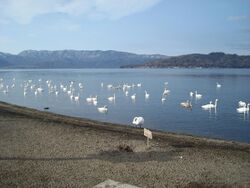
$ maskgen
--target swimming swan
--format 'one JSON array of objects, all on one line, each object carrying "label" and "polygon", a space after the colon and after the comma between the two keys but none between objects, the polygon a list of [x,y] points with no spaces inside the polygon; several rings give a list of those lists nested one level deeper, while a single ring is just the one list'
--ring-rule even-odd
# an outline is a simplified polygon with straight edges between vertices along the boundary
[{"label": "swimming swan", "polygon": [[202,98],[202,95],[197,93],[197,91],[195,91],[195,95],[196,99],[198,99]]},{"label": "swimming swan", "polygon": [[217,81],[216,86],[217,88],[221,88],[221,83],[220,85]]},{"label": "swimming swan", "polygon": [[149,96],[149,92],[148,94],[146,90],[145,91],[145,98],[148,99],[150,95]]},{"label": "swimming swan", "polygon": [[192,108],[192,105],[190,101],[188,100],[185,102],[181,102],[180,105],[185,108]]},{"label": "swimming swan", "polygon": [[170,92],[171,91],[165,88],[162,95],[168,95]]},{"label": "swimming swan", "polygon": [[250,104],[249,102],[248,104],[242,107],[237,108],[237,112],[240,113],[242,113],[249,112],[249,108]]},{"label": "swimming swan", "polygon": [[74,96],[74,100],[76,101],[80,101],[78,100],[80,99],[79,92],[77,96]]},{"label": "swimming swan", "polygon": [[242,107],[246,106],[246,103],[242,101],[239,101],[238,103],[239,107]]},{"label": "swimming swan", "polygon": [[105,106],[97,108],[100,113],[107,113],[108,111],[108,109],[106,105]]},{"label": "swimming swan", "polygon": [[215,105],[214,103],[213,105],[211,100],[210,103],[202,106],[200,106],[204,109],[210,109],[218,107],[217,106],[218,99],[216,99],[215,101]]},{"label": "swimming swan", "polygon": [[136,98],[136,94],[133,94],[131,97],[132,100],[135,100]]},{"label": "swimming swan", "polygon": [[193,97],[194,93],[192,92],[189,93],[190,97]]},{"label": "swimming swan", "polygon": [[109,97],[108,98],[109,101],[111,102],[115,101],[115,93],[113,96]]},{"label": "swimming swan", "polygon": [[97,103],[97,96],[93,97],[91,96],[87,98],[86,97],[86,101],[89,103],[93,102],[94,104],[95,100]]}]

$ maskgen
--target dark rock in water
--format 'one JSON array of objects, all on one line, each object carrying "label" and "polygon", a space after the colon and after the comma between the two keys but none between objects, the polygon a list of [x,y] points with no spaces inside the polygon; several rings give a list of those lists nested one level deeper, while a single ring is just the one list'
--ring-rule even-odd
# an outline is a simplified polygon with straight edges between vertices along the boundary
[{"label": "dark rock in water", "polygon": [[49,107],[45,107],[44,110],[49,110]]}]

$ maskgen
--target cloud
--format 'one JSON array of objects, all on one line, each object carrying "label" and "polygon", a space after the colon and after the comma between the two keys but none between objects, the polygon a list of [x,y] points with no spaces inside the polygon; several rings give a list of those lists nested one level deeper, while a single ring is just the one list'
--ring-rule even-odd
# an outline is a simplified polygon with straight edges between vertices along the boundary
[{"label": "cloud", "polygon": [[227,19],[230,21],[239,21],[244,20],[248,17],[244,16],[229,16]]},{"label": "cloud", "polygon": [[43,15],[47,14],[60,13],[65,14],[71,16],[83,16],[89,18],[107,19],[114,20],[139,12],[141,12],[148,9],[156,4],[162,0],[1,0],[0,9],[0,20],[13,20],[21,24],[28,24],[32,21],[34,17]]},{"label": "cloud", "polygon": [[34,17],[40,15],[44,14],[51,13],[56,9],[56,7],[60,5],[60,0],[52,0],[54,1],[46,0],[2,0],[0,6],[0,13],[1,19],[13,20],[21,24],[27,24],[31,22]]},{"label": "cloud", "polygon": [[81,27],[81,26],[82,25],[73,23],[62,21],[60,21],[52,25],[46,25],[45,28],[46,30],[57,31],[63,31],[70,32],[79,31]]}]

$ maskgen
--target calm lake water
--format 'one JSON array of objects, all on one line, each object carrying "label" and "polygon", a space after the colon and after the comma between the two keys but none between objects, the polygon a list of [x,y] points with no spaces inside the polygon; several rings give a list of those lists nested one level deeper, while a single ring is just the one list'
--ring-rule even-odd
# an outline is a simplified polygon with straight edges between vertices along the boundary
[{"label": "calm lake water", "polygon": [[[238,113],[236,109],[240,100],[250,103],[250,69],[94,69],[66,70],[58,69],[60,70],[1,70],[0,73],[0,100],[11,103],[43,110],[44,107],[50,107],[49,111],[67,115],[123,124],[130,125],[134,116],[143,116],[145,120],[143,127],[160,130],[204,136],[223,139],[241,141],[250,143],[250,117],[249,113]],[[110,84],[116,86],[126,84],[131,85],[134,83],[136,86],[128,89],[128,96],[126,96],[124,91],[121,89],[106,88]],[[75,96],[79,94],[79,101],[71,100],[70,95],[60,87],[60,83],[69,90],[71,81],[73,81],[72,88]],[[216,110],[203,110],[201,106],[215,100],[218,99],[218,105]],[[91,95],[98,95],[98,101],[97,106],[88,103],[85,99]],[[193,106],[192,110],[181,108],[180,103],[187,100],[191,100]],[[166,96],[166,100],[162,102],[162,94],[165,87],[165,82],[168,82],[167,88],[170,90],[170,94]],[[190,97],[189,93],[197,90],[202,96],[201,100],[194,97]],[[98,112],[97,108],[105,105],[108,107],[108,113],[104,114]],[[107,98],[116,93],[116,98],[115,102],[110,102]],[[35,92],[38,87],[44,88],[44,92],[39,92],[35,96]],[[49,90],[47,80],[50,80],[50,87],[55,87],[51,93]],[[144,93],[145,89],[150,95],[149,99],[145,99]],[[136,93],[136,100],[133,101],[130,96]],[[79,83],[83,83],[83,89],[79,89]],[[216,87],[217,82],[221,84],[221,88]],[[25,85],[27,86],[26,93],[24,96],[24,89]],[[137,86],[141,82],[141,88]],[[54,93],[58,90],[58,96]],[[9,91],[5,94],[4,89]],[[7,90],[6,84],[10,87]],[[29,88],[33,85],[33,89]]]}]

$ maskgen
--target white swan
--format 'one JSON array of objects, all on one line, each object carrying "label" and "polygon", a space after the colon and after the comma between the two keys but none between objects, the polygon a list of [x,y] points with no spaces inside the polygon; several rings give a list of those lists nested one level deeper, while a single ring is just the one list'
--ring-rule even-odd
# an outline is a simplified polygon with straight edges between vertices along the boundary
[{"label": "white swan", "polygon": [[180,105],[185,108],[192,108],[192,105],[190,101],[188,100],[185,102],[181,102]]},{"label": "white swan", "polygon": [[195,91],[195,95],[196,99],[198,99],[202,98],[202,95],[197,93],[197,91]]},{"label": "white swan", "polygon": [[129,92],[127,91],[125,91],[125,96],[128,96]]},{"label": "white swan", "polygon": [[67,92],[67,87],[64,87],[63,90],[63,92]]},{"label": "white swan", "polygon": [[147,93],[146,89],[145,92],[145,98],[148,99],[150,95],[151,94]]},{"label": "white swan", "polygon": [[144,123],[144,118],[142,117],[134,117],[133,122],[132,120],[132,124],[136,126],[140,126],[141,127]]},{"label": "white swan", "polygon": [[86,99],[87,102],[92,102],[92,97],[91,96],[87,98]]},{"label": "white swan", "polygon": [[74,96],[74,100],[77,101],[79,101],[80,95],[79,97],[79,92],[77,96]]},{"label": "white swan", "polygon": [[115,93],[113,96],[109,97],[108,98],[109,101],[111,102],[115,101],[115,97],[116,99],[115,95]]},{"label": "white swan", "polygon": [[242,113],[249,112],[249,108],[250,104],[249,102],[248,104],[242,107],[237,108],[237,112],[240,113]]},{"label": "white swan", "polygon": [[166,99],[167,98],[163,97],[161,99],[162,102],[166,101]]},{"label": "white swan", "polygon": [[100,113],[107,113],[108,111],[108,109],[106,105],[105,106],[97,108]]},{"label": "white swan", "polygon": [[165,88],[162,95],[168,95],[170,92],[171,91]]},{"label": "white swan", "polygon": [[221,83],[220,85],[217,81],[216,86],[217,88],[221,88]]},{"label": "white swan", "polygon": [[94,101],[97,101],[98,98],[97,95],[94,97],[92,97],[93,102]]},{"label": "white swan", "polygon": [[242,101],[239,101],[238,103],[239,107],[242,107],[246,106],[246,103]]},{"label": "white swan", "polygon": [[136,94],[133,94],[131,97],[132,100],[135,100],[136,98]]},{"label": "white swan", "polygon": [[111,84],[110,84],[106,86],[108,87],[106,88],[110,89],[114,86]]},{"label": "white swan", "polygon": [[193,97],[194,93],[192,91],[189,93],[190,97]]},{"label": "white swan", "polygon": [[44,90],[44,89],[40,87],[36,89],[38,90],[36,91],[40,92],[43,92]]},{"label": "white swan", "polygon": [[95,106],[97,103],[97,96],[93,97],[91,96],[87,98],[86,97],[86,101],[89,103],[93,103]]},{"label": "white swan", "polygon": [[202,106],[200,106],[204,109],[208,109],[217,108],[217,104],[218,100],[217,98],[215,101],[215,105],[214,103],[213,105],[211,100],[210,103]]},{"label": "white swan", "polygon": [[83,84],[81,83],[79,83],[79,88],[82,89],[83,89]]}]

